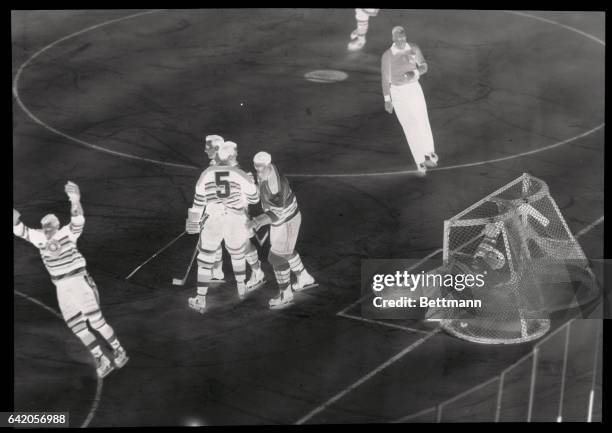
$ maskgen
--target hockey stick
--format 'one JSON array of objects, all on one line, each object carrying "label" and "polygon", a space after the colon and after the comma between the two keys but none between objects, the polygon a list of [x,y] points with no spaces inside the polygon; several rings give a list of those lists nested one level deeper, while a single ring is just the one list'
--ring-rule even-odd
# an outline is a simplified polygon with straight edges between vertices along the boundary
[{"label": "hockey stick", "polygon": [[178,286],[184,286],[185,284],[193,264],[195,259],[198,252],[199,239],[198,237],[198,242],[197,242],[193,252],[192,256],[185,274],[183,278],[182,279],[174,278],[173,277],[172,283],[173,285]]},{"label": "hockey stick", "polygon": [[265,242],[267,239],[269,234],[269,230],[266,230],[265,234],[260,238],[257,234],[257,232],[255,232],[255,237],[260,247],[262,247]]},{"label": "hockey stick", "polygon": [[184,231],[155,253],[149,258],[144,262],[132,271],[125,279],[127,280],[130,278],[137,272],[146,264],[174,243],[184,235],[186,234],[186,231]]}]

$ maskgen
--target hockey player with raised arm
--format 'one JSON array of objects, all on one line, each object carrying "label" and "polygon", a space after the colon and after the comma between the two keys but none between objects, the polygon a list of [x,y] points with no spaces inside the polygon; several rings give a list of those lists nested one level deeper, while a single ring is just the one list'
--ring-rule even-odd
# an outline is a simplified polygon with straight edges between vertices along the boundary
[{"label": "hockey player with raised arm", "polygon": [[252,232],[246,227],[249,220],[247,212],[249,204],[259,203],[259,194],[253,178],[235,164],[236,145],[232,142],[224,142],[217,153],[218,164],[208,167],[201,175],[196,185],[196,192],[193,206],[189,209],[186,224],[186,231],[191,234],[200,234],[197,280],[197,296],[189,298],[189,307],[203,314],[206,309],[206,296],[209,288],[220,284],[212,279],[212,270],[215,258],[215,253],[223,240],[230,255],[240,299],[244,298],[249,290],[245,282],[246,276],[246,264],[245,255]]},{"label": "hockey player with raised arm", "polygon": [[[114,367],[121,368],[128,362],[129,358],[116,336],[113,329],[105,320],[100,309],[99,294],[96,285],[86,269],[86,261],[77,248],[77,241],[83,231],[85,220],[81,203],[79,186],[69,181],[64,187],[71,203],[71,223],[60,228],[59,218],[52,214],[46,215],[41,221],[42,229],[32,229],[20,221],[20,213],[13,208],[13,230],[15,235],[29,242],[38,248],[43,262],[56,288],[58,303],[63,317],[67,325],[90,351],[95,360],[98,377],[102,378],[108,375]],[[92,329],[98,332],[113,350],[113,362],[104,354]]]},{"label": "hockey player with raised arm", "polygon": [[[296,198],[291,189],[288,180],[280,174],[276,167],[272,162],[271,155],[266,152],[259,152],[254,157],[254,165],[257,172],[261,204],[264,212],[256,217],[249,223],[249,227],[257,230],[264,225],[270,225],[270,239],[271,247],[268,259],[274,270],[279,288],[279,295],[269,301],[270,308],[281,308],[290,304],[293,299],[293,291],[300,291],[316,285],[313,277],[307,272],[295,247],[301,223],[301,217]],[[291,270],[296,274],[297,280],[292,289],[290,278]]]}]

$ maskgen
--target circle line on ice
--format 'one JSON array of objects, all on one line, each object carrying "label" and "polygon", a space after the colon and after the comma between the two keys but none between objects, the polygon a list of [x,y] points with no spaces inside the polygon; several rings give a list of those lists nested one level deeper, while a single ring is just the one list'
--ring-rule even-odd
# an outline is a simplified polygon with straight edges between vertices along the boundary
[{"label": "circle line on ice", "polygon": [[[83,34],[111,24],[159,12],[165,11],[167,9],[157,9],[133,14],[103,22],[78,31],[61,38],[47,45],[30,56],[18,69],[13,80],[12,91],[15,99],[20,107],[29,118],[47,130],[68,140],[93,150],[123,158],[141,161],[156,165],[194,170],[201,170],[198,166],[158,160],[118,151],[74,137],[46,123],[31,112],[21,99],[19,93],[19,82],[24,70],[33,63],[35,59],[48,50],[61,43]],[[466,163],[439,167],[428,169],[428,172],[457,169],[496,163],[531,155],[556,148],[585,137],[596,132],[606,126],[604,122],[587,131],[569,138],[535,149],[502,157]],[[416,174],[418,170],[410,169],[404,170],[350,173],[287,173],[287,177],[308,178],[324,177],[339,178]],[[503,12],[557,26],[587,38],[605,47],[605,42],[595,36],[570,26],[545,18],[523,12],[504,10]]]},{"label": "circle line on ice", "polygon": [[[101,397],[103,386],[103,378],[97,378],[95,396],[90,409],[85,419],[79,428],[87,428],[94,416],[97,411]],[[14,290],[14,293],[22,298],[31,302],[34,304],[39,306],[52,314],[56,317],[63,321],[64,320],[61,314],[53,308],[48,306],[42,302],[23,293],[17,290]]]}]

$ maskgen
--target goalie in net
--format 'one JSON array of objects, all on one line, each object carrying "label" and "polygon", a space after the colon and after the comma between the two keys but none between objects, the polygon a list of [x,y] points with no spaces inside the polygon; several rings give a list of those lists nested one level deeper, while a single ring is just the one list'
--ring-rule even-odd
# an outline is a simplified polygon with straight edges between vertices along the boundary
[{"label": "goalie in net", "polygon": [[429,309],[426,318],[440,320],[441,327],[453,335],[470,341],[491,344],[508,344],[529,341],[543,336],[550,329],[550,320],[556,313],[584,307],[598,298],[599,290],[584,253],[568,227],[546,184],[541,180],[526,173],[445,222],[443,256],[443,266],[429,273],[458,274],[479,274],[484,277],[484,285],[459,291],[442,287],[430,288],[428,296],[436,296],[449,299],[481,299],[481,307],[468,309]]}]

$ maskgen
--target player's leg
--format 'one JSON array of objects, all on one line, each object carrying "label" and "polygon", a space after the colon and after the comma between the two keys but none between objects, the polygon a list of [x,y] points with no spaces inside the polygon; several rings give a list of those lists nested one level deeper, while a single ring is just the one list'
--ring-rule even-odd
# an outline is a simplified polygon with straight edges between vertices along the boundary
[{"label": "player's leg", "polygon": [[113,366],[109,359],[105,356],[94,334],[89,330],[86,320],[79,307],[76,294],[78,291],[74,282],[74,278],[70,278],[54,282],[57,288],[57,294],[58,304],[63,317],[67,325],[76,336],[80,339],[83,344],[90,352],[95,360],[98,378],[102,378],[106,376],[113,370]]},{"label": "player's leg", "polygon": [[215,252],[215,262],[213,266],[212,273],[212,278],[216,280],[223,280],[224,278],[224,273],[222,267],[223,263],[222,258],[222,246],[221,243]]},{"label": "player's leg", "polygon": [[98,291],[94,281],[87,273],[80,282],[76,281],[82,286],[79,293],[80,307],[83,314],[87,319],[92,329],[100,334],[113,351],[113,362],[117,368],[121,368],[128,362],[129,358],[125,350],[120,343],[113,329],[106,321],[101,312]]},{"label": "player's leg", "polygon": [[417,124],[420,137],[420,145],[426,158],[426,165],[429,167],[433,167],[437,166],[438,156],[435,151],[433,136],[429,119],[425,97],[421,86],[417,83],[415,91],[416,96],[415,96],[414,101]]},{"label": "player's leg", "polygon": [[206,308],[206,296],[210,287],[220,284],[212,279],[212,270],[215,263],[216,251],[221,244],[222,234],[222,219],[218,216],[211,216],[206,219],[200,235],[200,240],[198,245],[197,266],[197,292],[196,296],[188,299],[188,303],[189,307],[203,314]]},{"label": "player's leg", "polygon": [[299,254],[295,249],[301,223],[301,213],[299,213],[286,223],[287,227],[286,251],[292,250],[292,252],[286,256],[291,270],[296,276],[296,283],[292,284],[293,291],[299,291],[316,286],[315,280],[304,267]]},{"label": "player's leg", "polygon": [[413,84],[409,84],[396,88],[392,87],[391,91],[394,110],[405,134],[407,140],[419,174],[423,175],[426,171],[425,160],[425,152],[421,145],[421,134],[418,128],[418,119],[416,115],[414,100]]},{"label": "player's leg", "polygon": [[278,254],[271,250],[268,256],[268,262],[272,265],[280,294],[269,300],[269,307],[273,309],[282,308],[290,304],[293,300],[293,293],[290,284],[290,267],[286,256]]},{"label": "player's leg", "polygon": [[226,216],[224,228],[224,237],[226,249],[230,255],[238,292],[238,296],[242,299],[247,294],[245,279],[246,281],[246,246],[249,241],[249,234],[246,228],[247,219],[246,215],[237,215],[231,214]]},{"label": "player's leg", "polygon": [[268,262],[272,265],[279,290],[279,294],[269,301],[270,308],[281,308],[290,304],[293,299],[293,292],[290,283],[290,273],[291,271],[288,260],[293,251],[288,249],[287,241],[288,237],[288,228],[286,223],[276,226],[270,226],[270,236],[271,248],[268,257]]},{"label": "player's leg", "polygon": [[254,290],[262,286],[265,282],[265,276],[263,271],[261,268],[261,264],[258,255],[257,249],[251,240],[249,239],[246,244],[246,260],[251,269],[251,275],[249,279],[246,284],[247,290],[248,291]]},{"label": "player's leg", "polygon": [[353,51],[357,51],[363,48],[366,42],[366,35],[368,31],[369,24],[369,20],[370,16],[374,16],[378,13],[378,9],[370,9],[356,8],[355,10],[356,28],[352,32],[350,36],[351,40],[347,46],[348,50]]}]

